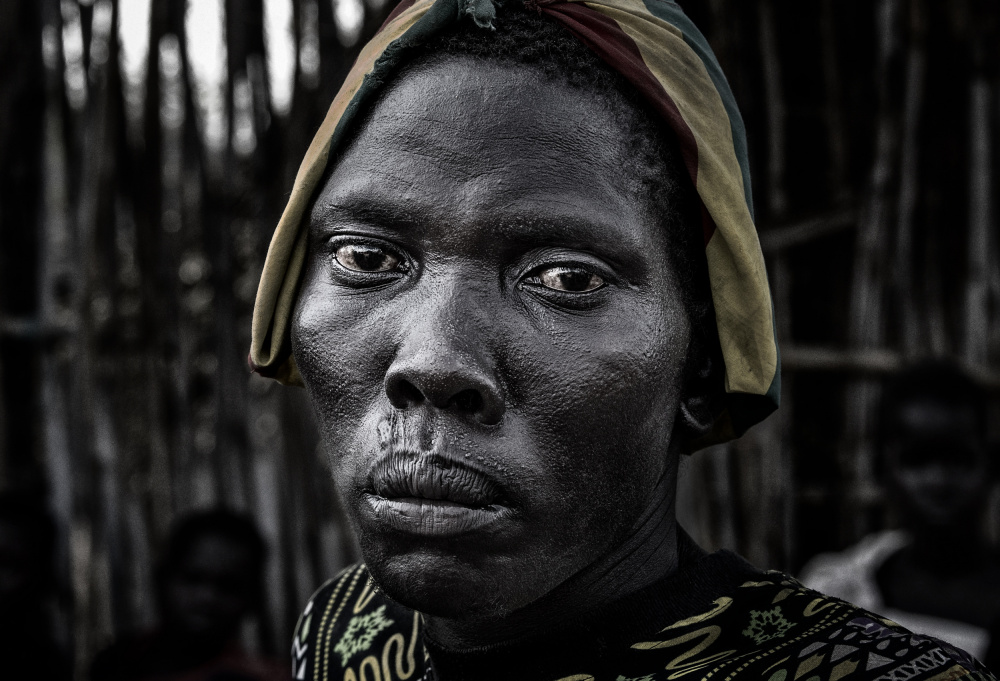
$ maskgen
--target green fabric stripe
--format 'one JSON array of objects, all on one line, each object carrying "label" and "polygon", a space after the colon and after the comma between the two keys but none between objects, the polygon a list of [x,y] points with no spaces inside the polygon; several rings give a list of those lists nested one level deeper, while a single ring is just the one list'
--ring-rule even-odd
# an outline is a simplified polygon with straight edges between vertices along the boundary
[{"label": "green fabric stripe", "polygon": [[731,127],[735,153],[741,170],[744,188],[745,199],[752,218],[754,218],[754,211],[745,126],[730,87],[713,52],[704,36],[676,3],[665,0],[643,0],[646,7],[654,16],[673,25],[681,31],[686,42],[702,61],[721,98],[728,115]]},{"label": "green fabric stripe", "polygon": [[[376,59],[371,71],[367,74],[336,124],[328,142],[327,166],[335,164],[337,155],[362,109],[366,108],[379,93],[386,82],[405,64],[413,49],[468,15],[474,18],[485,13],[473,11],[491,0],[435,0],[429,9],[404,33],[393,40]],[[646,9],[652,16],[673,26],[681,32],[687,45],[702,62],[729,118],[733,147],[742,177],[743,198],[753,218],[753,205],[744,124],[729,86],[710,47],[702,34],[672,0],[643,0]],[[780,353],[775,373],[766,395],[731,393],[726,395],[726,409],[716,424],[715,432],[708,434],[704,443],[696,443],[695,448],[737,437],[776,409],[780,396]],[[587,7],[580,0],[570,0],[574,9]],[[638,62],[632,66],[643,65],[642,56],[638,53],[634,57]],[[629,65],[610,64],[620,72]],[[561,4],[560,0],[550,0],[544,5]],[[650,25],[649,31],[664,30]],[[602,50],[591,47],[600,55]],[[576,35],[586,43],[583,35]]]},{"label": "green fabric stripe", "polygon": [[359,110],[363,107],[380,91],[383,84],[398,68],[400,62],[408,50],[433,36],[459,18],[459,2],[455,0],[439,0],[404,33],[392,42],[383,52],[376,61],[371,72],[367,74],[336,126],[330,142],[330,158],[328,165],[333,161],[332,154],[338,149],[351,126]]},{"label": "green fabric stripe", "polygon": [[[752,218],[754,218],[754,211],[745,126],[731,89],[712,50],[703,34],[683,12],[679,6],[669,0],[643,0],[646,7],[656,17],[667,22],[681,30],[686,43],[701,59],[721,98],[730,121],[735,153],[741,170],[744,188],[745,199]],[[729,409],[735,431],[740,434],[754,424],[762,420],[780,406],[781,380],[781,353],[777,338],[776,328],[772,328],[776,353],[776,364],[774,377],[763,399],[753,400],[739,398],[733,400],[734,395],[728,393]],[[772,300],[772,324],[774,324],[773,304]]]},{"label": "green fabric stripe", "polygon": [[781,347],[778,341],[776,326],[776,321],[772,298],[772,330],[774,341],[776,357],[775,372],[774,377],[765,395],[765,397],[772,401],[776,408],[780,407],[781,395]]}]

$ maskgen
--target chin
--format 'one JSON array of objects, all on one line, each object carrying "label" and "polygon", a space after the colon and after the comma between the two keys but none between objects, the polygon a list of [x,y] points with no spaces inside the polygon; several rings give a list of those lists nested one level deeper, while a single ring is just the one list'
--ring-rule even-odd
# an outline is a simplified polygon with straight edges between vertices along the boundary
[{"label": "chin", "polygon": [[528,586],[518,573],[509,574],[511,561],[478,558],[474,561],[466,560],[447,549],[437,551],[425,548],[387,556],[382,547],[369,550],[362,544],[366,565],[379,588],[391,598],[401,604],[427,615],[458,620],[489,620],[501,618],[532,599]]}]

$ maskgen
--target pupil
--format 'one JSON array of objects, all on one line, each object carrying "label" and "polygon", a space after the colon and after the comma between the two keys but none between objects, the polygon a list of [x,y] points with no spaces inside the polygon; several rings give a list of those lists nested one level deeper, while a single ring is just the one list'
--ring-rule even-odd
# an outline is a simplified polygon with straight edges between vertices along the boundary
[{"label": "pupil", "polygon": [[565,290],[572,291],[582,291],[589,288],[592,276],[590,273],[579,271],[562,272],[559,276],[561,285]]},{"label": "pupil", "polygon": [[359,269],[367,271],[372,271],[381,269],[385,259],[385,255],[376,249],[355,247],[353,254],[353,258]]}]

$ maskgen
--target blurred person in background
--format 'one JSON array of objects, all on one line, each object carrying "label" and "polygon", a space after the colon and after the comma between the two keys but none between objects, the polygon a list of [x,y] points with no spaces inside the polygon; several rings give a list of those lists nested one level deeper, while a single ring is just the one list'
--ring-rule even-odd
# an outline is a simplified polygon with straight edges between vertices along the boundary
[{"label": "blurred person in background", "polygon": [[263,571],[267,551],[257,529],[250,520],[224,509],[191,514],[177,523],[170,534],[164,554],[155,571],[156,596],[160,617],[159,625],[151,631],[124,637],[97,656],[91,667],[91,681],[139,681],[146,679],[197,681],[268,681],[287,678],[283,665],[248,653],[239,643],[242,623],[259,608],[263,594]]},{"label": "blurred person in background", "polygon": [[971,652],[996,671],[997,640],[991,641],[990,627],[1000,619],[1000,558],[985,536],[989,494],[997,472],[996,458],[988,445],[985,390],[953,364],[943,360],[929,360],[907,368],[892,378],[883,396],[878,434],[876,470],[900,519],[901,528],[872,534],[843,552],[818,555],[804,569],[800,578],[807,586],[879,612],[913,630],[926,632]]},{"label": "blurred person in background", "polygon": [[55,527],[51,518],[41,503],[25,495],[8,492],[0,496],[0,678],[36,679],[40,681],[70,679],[70,666],[68,653],[56,642],[52,629],[50,602],[55,585],[54,560]]}]

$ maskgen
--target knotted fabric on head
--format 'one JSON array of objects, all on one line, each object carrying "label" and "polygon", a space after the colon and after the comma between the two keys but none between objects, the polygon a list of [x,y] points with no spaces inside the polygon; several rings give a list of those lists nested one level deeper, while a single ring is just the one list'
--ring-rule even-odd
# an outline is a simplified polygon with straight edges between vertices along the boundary
[{"label": "knotted fabric on head", "polygon": [[[725,371],[725,407],[708,435],[695,443],[693,449],[733,439],[773,411],[779,403],[780,371],[770,292],[754,222],[744,126],[732,93],[705,38],[673,0],[530,0],[533,7],[563,25],[612,68],[621,73],[645,97],[678,138],[684,163],[699,196],[709,277]],[[472,20],[488,29],[495,17],[492,0],[404,0],[393,11],[379,32],[361,51],[301,163],[289,201],[272,238],[260,282],[253,315],[250,365],[258,374],[289,384],[302,384],[290,347],[290,320],[305,261],[308,228],[303,220],[332,154],[342,144],[359,111],[406,58],[409,50],[457,21]]]}]

